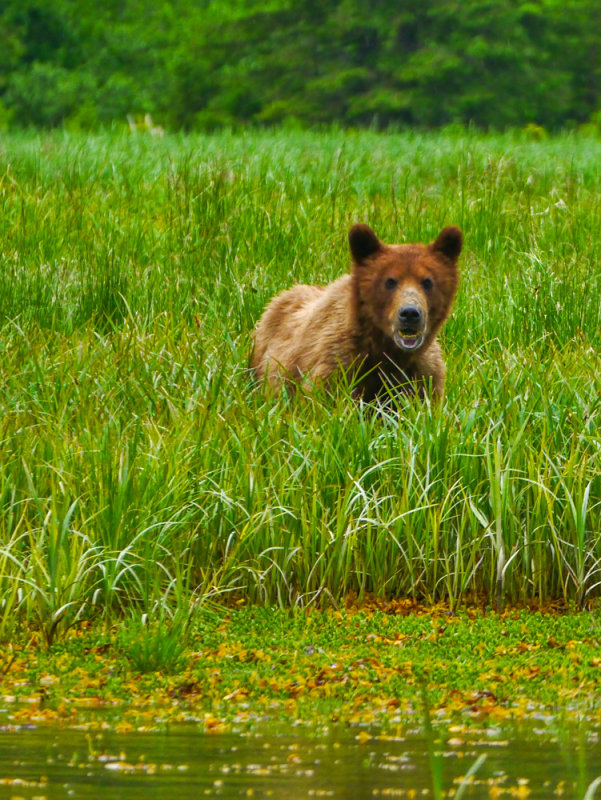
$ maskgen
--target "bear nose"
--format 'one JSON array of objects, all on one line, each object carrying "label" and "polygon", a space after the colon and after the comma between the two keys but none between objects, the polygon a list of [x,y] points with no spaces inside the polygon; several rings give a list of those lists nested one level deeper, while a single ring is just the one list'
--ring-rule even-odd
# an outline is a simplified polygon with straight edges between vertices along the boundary
[{"label": "bear nose", "polygon": [[399,319],[402,325],[418,326],[422,321],[422,312],[418,307],[409,305],[400,309],[399,314]]}]

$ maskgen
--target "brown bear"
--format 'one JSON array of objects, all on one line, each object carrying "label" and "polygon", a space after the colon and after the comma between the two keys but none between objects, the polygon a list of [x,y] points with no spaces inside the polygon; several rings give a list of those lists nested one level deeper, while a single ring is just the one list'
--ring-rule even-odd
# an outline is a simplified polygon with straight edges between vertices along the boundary
[{"label": "brown bear", "polygon": [[449,315],[458,284],[458,258],[462,248],[462,232],[456,227],[445,227],[432,243],[391,245],[382,243],[368,225],[357,224],[350,229],[349,240],[353,262],[351,272],[326,286],[296,285],[278,295],[268,304],[255,330],[252,363],[256,376],[277,391],[283,382],[311,386],[328,381],[337,371],[344,371],[355,395],[369,401],[396,391],[423,396],[428,387],[440,398],[444,390],[445,367],[436,335]]}]

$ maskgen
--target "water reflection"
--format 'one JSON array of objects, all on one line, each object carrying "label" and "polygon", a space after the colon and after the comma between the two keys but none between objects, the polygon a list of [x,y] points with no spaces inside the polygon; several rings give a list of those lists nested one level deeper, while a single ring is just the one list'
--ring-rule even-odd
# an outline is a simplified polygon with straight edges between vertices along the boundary
[{"label": "water reflection", "polygon": [[[354,800],[432,796],[431,767],[426,740],[419,731],[381,735],[372,730],[335,727],[328,729],[293,728],[279,734],[267,729],[208,735],[192,725],[174,728],[165,732],[122,734],[112,731],[90,733],[82,730],[36,727],[0,729],[0,798],[104,798],[133,800],[219,798],[332,798]],[[541,729],[532,724],[507,728],[455,729],[446,732],[444,744],[438,745],[445,789],[454,789],[481,753],[487,755],[463,797],[582,798],[587,784],[601,772],[601,753],[597,731],[578,727],[559,735],[547,726]]]}]

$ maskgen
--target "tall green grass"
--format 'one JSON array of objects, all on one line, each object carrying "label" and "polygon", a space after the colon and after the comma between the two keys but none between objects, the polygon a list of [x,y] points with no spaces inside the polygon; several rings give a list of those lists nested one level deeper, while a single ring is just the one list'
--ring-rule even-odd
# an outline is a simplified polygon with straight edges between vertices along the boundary
[{"label": "tall green grass", "polygon": [[[174,615],[220,596],[270,604],[340,603],[348,592],[448,601],[453,607],[481,594],[494,603],[566,601],[584,605],[599,595],[601,580],[600,374],[601,141],[568,135],[535,144],[510,135],[483,137],[467,132],[388,134],[335,132],[251,134],[154,138],[105,135],[87,138],[63,134],[3,135],[0,153],[0,636],[22,619],[36,621],[49,641],[79,620],[133,612]],[[346,231],[356,221],[368,221],[385,241],[430,240],[446,224],[460,224],[467,237],[458,302],[443,336],[448,368],[447,395],[441,407],[410,403],[384,418],[352,402],[342,386],[331,396],[266,399],[247,371],[251,331],[269,297],[296,281],[325,283],[348,269]]]}]

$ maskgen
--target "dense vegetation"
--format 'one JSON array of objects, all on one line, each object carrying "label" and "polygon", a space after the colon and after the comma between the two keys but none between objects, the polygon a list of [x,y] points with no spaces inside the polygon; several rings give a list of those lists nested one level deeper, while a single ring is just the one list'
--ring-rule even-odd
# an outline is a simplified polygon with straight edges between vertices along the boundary
[{"label": "dense vegetation", "polygon": [[[600,594],[601,566],[601,373],[599,193],[601,142],[572,135],[532,144],[506,136],[481,138],[471,134],[386,135],[357,133],[187,136],[107,135],[86,138],[69,134],[6,136],[2,144],[0,190],[0,635],[21,619],[36,620],[50,641],[70,620],[135,612],[187,613],[210,595],[286,605],[340,603],[351,593],[460,603],[480,595],[487,602],[588,602]],[[246,373],[251,331],[269,297],[295,281],[328,281],[348,268],[347,229],[356,221],[368,221],[385,241],[430,241],[445,223],[460,224],[467,235],[459,299],[444,336],[449,372],[447,397],[441,408],[411,403],[386,419],[352,403],[343,385],[333,396],[266,400]]]},{"label": "dense vegetation", "polygon": [[203,129],[247,123],[340,123],[346,125],[439,126],[457,122],[497,128],[535,123],[550,128],[589,122],[598,125],[601,108],[601,6],[597,0],[400,0],[222,0],[110,1],[101,3],[84,0],[4,0],[0,14],[0,122],[5,124],[93,128],[149,113],[166,128]]}]

